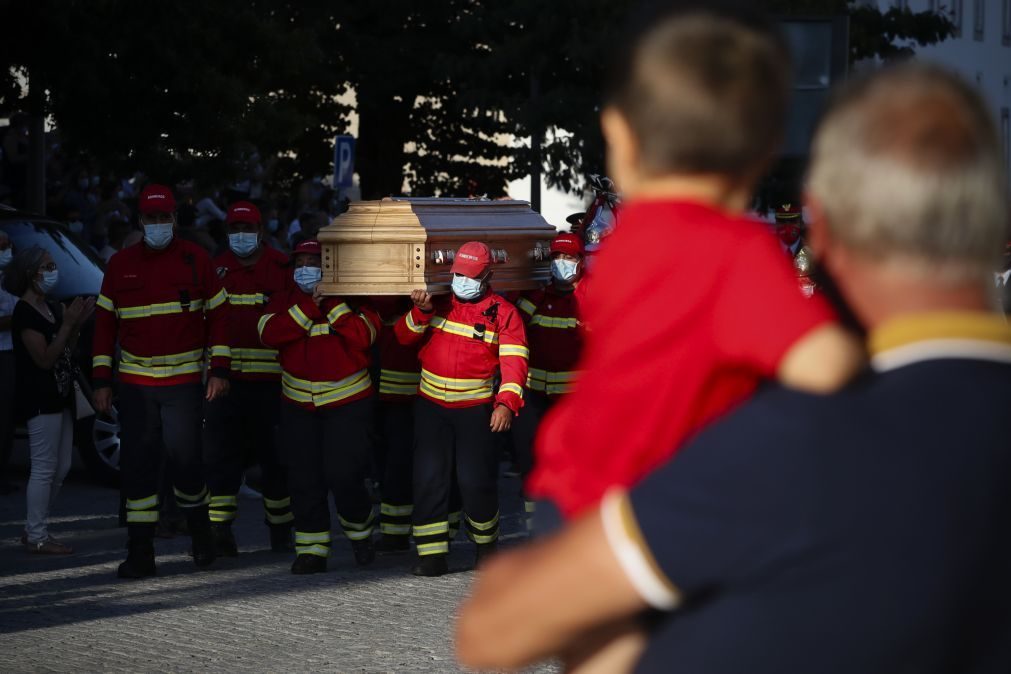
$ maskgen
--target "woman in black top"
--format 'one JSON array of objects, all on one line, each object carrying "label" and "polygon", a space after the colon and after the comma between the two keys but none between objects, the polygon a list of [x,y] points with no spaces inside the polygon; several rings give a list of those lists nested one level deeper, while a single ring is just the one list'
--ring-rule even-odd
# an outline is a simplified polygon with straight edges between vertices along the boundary
[{"label": "woman in black top", "polygon": [[47,300],[46,294],[54,288],[58,280],[56,265],[49,253],[36,246],[19,253],[5,270],[4,283],[6,290],[21,297],[14,309],[11,327],[15,357],[17,401],[16,409],[19,419],[27,422],[31,461],[31,472],[27,489],[27,513],[24,543],[30,551],[45,554],[67,554],[73,550],[49,536],[46,521],[62,482],[70,466],[74,417],[72,410],[76,372],[72,352],[82,325],[94,310],[94,299],[75,299],[67,308]]}]

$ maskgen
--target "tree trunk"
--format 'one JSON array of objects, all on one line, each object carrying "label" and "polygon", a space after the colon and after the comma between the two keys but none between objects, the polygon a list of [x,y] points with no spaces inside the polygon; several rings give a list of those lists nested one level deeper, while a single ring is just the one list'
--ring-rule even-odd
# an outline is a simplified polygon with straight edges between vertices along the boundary
[{"label": "tree trunk", "polygon": [[367,200],[402,194],[405,159],[404,144],[410,139],[410,114],[414,99],[413,95],[404,94],[401,101],[394,100],[393,96],[382,88],[374,89],[360,85],[356,88],[357,108],[359,119],[355,164],[359,175],[362,198]]}]

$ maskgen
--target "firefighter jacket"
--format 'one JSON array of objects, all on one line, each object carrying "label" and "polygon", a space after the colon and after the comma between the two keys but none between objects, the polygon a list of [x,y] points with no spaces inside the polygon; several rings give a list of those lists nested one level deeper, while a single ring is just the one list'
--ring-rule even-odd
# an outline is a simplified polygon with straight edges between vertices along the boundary
[{"label": "firefighter jacket", "polygon": [[579,309],[581,294],[577,288],[562,292],[552,284],[542,289],[526,293],[517,301],[517,308],[521,311],[526,322],[526,331],[530,354],[527,388],[551,396],[556,396],[570,391],[577,374],[577,366],[583,346],[583,332]]},{"label": "firefighter jacket", "polygon": [[291,271],[287,266],[288,259],[286,255],[268,246],[263,246],[260,258],[252,265],[246,265],[229,249],[215,257],[214,263],[217,272],[227,292],[234,337],[231,346],[231,375],[233,379],[277,381],[281,375],[281,367],[277,360],[277,350],[265,348],[259,339],[258,324],[267,303],[273,295],[282,293],[293,286]]},{"label": "firefighter jacket", "polygon": [[[526,381],[529,355],[522,318],[514,306],[495,293],[490,292],[472,302],[462,301],[453,296],[446,298],[436,298],[433,313],[426,313],[414,306],[395,327],[396,335],[401,344],[421,342],[419,357],[421,365],[420,395],[444,407],[471,407],[493,401],[508,407],[515,415],[523,405],[523,387]],[[497,394],[493,391],[497,371],[502,378]]]},{"label": "firefighter jacket", "polygon": [[231,333],[227,295],[215,271],[210,256],[199,246],[176,237],[162,250],[152,249],[142,242],[119,251],[108,262],[96,308],[92,374],[96,387],[109,385],[112,377],[113,358],[118,339],[120,349],[119,380],[129,384],[158,386],[200,382],[205,355],[210,357],[210,375],[227,378],[229,369]]},{"label": "firefighter jacket", "polygon": [[404,345],[397,339],[394,327],[414,305],[409,298],[401,297],[383,296],[370,299],[370,304],[379,314],[382,320],[383,326],[378,342],[379,380],[379,396],[381,400],[392,402],[412,402],[417,394],[420,378],[421,367],[418,358],[419,343],[415,341]]},{"label": "firefighter jacket", "polygon": [[293,286],[286,291],[272,297],[259,321],[258,330],[263,346],[278,350],[281,373],[282,393],[285,398],[309,410],[344,405],[368,396],[374,391],[368,370],[370,348],[375,342],[381,327],[380,316],[370,309],[352,310],[347,303],[338,298],[326,297],[317,308],[309,294]]}]

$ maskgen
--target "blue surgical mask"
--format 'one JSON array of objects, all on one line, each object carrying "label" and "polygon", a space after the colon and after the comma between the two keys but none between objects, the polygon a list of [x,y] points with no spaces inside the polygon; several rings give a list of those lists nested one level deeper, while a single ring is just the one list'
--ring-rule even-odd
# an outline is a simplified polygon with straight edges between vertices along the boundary
[{"label": "blue surgical mask", "polygon": [[483,287],[483,283],[481,280],[469,278],[469,277],[457,275],[452,282],[452,290],[457,297],[462,300],[473,300],[481,296]]},{"label": "blue surgical mask", "polygon": [[0,251],[0,269],[6,267],[11,261],[13,257],[13,250],[9,246],[6,250]]},{"label": "blue surgical mask", "polygon": [[551,266],[551,274],[557,280],[563,283],[572,283],[576,277],[578,269],[578,262],[559,258],[552,261]]},{"label": "blue surgical mask", "polygon": [[276,217],[267,221],[267,228],[270,233],[274,233],[278,230],[279,226],[279,221]]},{"label": "blue surgical mask", "polygon": [[241,232],[237,233],[228,233],[229,245],[231,249],[238,257],[243,258],[250,256],[259,246],[259,235],[254,232]]},{"label": "blue surgical mask", "polygon": [[322,272],[321,267],[312,267],[307,266],[294,269],[294,280],[301,290],[307,293],[312,293],[321,280]]},{"label": "blue surgical mask", "polygon": [[70,231],[76,234],[79,234],[83,232],[84,226],[83,222],[79,220],[75,220],[68,224]]},{"label": "blue surgical mask", "polygon": [[173,237],[173,223],[166,223],[162,224],[144,224],[144,240],[147,245],[154,249],[162,249],[168,246]]},{"label": "blue surgical mask", "polygon": [[51,271],[43,271],[41,275],[41,279],[37,281],[37,286],[42,294],[47,294],[57,285],[59,277],[58,270],[53,270]]}]

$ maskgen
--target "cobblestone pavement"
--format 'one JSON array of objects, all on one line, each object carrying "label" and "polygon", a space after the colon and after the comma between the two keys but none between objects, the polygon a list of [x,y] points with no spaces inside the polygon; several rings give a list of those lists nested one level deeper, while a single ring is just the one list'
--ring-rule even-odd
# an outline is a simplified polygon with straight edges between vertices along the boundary
[{"label": "cobblestone pavement", "polygon": [[[235,530],[241,553],[238,558],[218,560],[212,571],[196,571],[187,554],[188,538],[156,540],[159,576],[139,581],[117,581],[115,568],[124,557],[125,530],[117,528],[118,492],[89,483],[84,475],[71,473],[57,503],[50,533],[75,547],[75,555],[64,557],[30,555],[17,543],[24,521],[24,476],[18,482],[20,490],[0,500],[0,672],[155,672],[226,671],[459,672],[453,658],[452,623],[458,603],[472,580],[473,545],[457,541],[449,558],[453,573],[437,579],[419,579],[408,574],[409,555],[380,557],[372,568],[355,569],[347,540],[336,539],[328,573],[305,576],[290,575],[291,556],[270,553],[259,501],[242,498]],[[502,479],[504,546],[523,538],[516,480]]]}]

